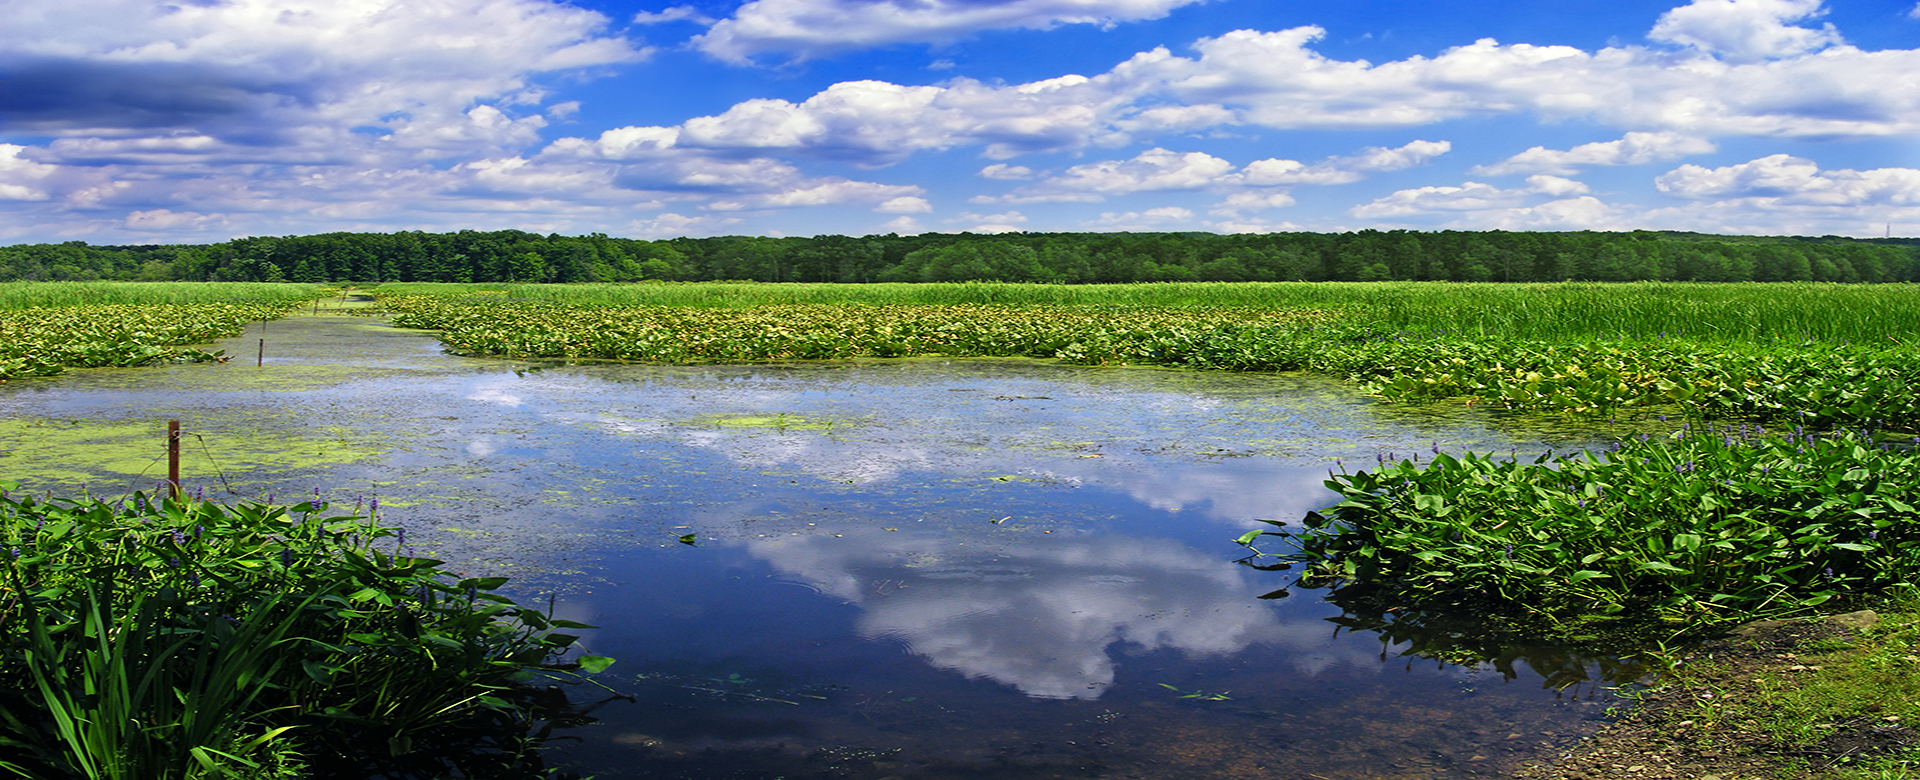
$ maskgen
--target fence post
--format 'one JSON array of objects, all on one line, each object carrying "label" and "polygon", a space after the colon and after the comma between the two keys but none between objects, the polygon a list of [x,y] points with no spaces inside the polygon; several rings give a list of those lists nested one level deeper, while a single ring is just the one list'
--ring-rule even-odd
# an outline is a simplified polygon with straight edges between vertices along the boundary
[{"label": "fence post", "polygon": [[168,480],[172,498],[178,499],[181,494],[180,471],[180,448],[181,432],[179,420],[170,420],[168,426]]}]

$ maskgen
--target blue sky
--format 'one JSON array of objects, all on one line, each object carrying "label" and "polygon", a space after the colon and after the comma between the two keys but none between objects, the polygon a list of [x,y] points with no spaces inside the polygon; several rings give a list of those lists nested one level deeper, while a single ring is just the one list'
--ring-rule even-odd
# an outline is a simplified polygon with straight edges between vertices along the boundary
[{"label": "blue sky", "polygon": [[1226,232],[1381,229],[1613,230],[1643,228],[1767,234],[1920,235],[1920,8],[1914,1],[1724,0],[1521,3],[1480,0],[1311,3],[1240,0],[701,0],[691,2],[483,0],[11,0],[0,38],[0,242],[157,243],[340,231],[503,229],[642,237],[1028,231],[1187,230]]}]

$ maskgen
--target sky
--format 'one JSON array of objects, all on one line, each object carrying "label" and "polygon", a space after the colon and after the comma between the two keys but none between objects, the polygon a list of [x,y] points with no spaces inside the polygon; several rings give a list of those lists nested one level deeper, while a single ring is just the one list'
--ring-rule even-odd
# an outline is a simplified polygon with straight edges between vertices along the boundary
[{"label": "sky", "polygon": [[8,0],[0,38],[0,242],[197,243],[259,235],[476,229],[634,237],[1040,231],[1679,230],[1735,234],[1883,236],[1920,235],[1920,6],[1913,0],[1561,0],[1526,3],[1485,0],[745,0]]}]

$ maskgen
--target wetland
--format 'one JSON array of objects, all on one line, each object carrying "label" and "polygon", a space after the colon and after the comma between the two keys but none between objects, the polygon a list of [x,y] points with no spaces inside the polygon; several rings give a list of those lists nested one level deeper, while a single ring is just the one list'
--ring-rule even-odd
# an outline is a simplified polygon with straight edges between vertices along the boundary
[{"label": "wetland", "polygon": [[1531,454],[1593,446],[1618,434],[1604,422],[1578,423],[1460,405],[1383,404],[1326,375],[1071,365],[1047,360],[936,357],[685,366],[472,358],[446,354],[434,337],[371,318],[308,314],[269,322],[211,347],[240,357],[228,362],[77,371],[0,383],[0,462],[24,492],[120,497],[164,479],[164,422],[179,418],[188,432],[183,481],[205,495],[269,499],[321,492],[337,506],[379,499],[382,521],[405,530],[404,544],[462,576],[511,577],[501,592],[597,628],[578,632],[583,651],[620,659],[597,679],[629,700],[571,691],[581,708],[550,743],[549,764],[600,778],[1454,777],[1504,775],[1599,728],[1633,668],[1545,646],[1442,660],[1418,654],[1419,639],[1351,628],[1341,609],[1282,573],[1243,565],[1235,537],[1334,503],[1328,471],[1429,450]]}]

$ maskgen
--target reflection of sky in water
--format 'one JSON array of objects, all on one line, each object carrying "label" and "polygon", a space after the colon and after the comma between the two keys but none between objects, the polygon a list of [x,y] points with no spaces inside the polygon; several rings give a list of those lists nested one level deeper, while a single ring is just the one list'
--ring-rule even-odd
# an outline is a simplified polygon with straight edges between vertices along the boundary
[{"label": "reflection of sky in water", "polygon": [[[906,360],[830,364],[696,367],[588,366],[532,370],[429,353],[414,338],[353,324],[370,341],[318,336],[300,353],[299,325],[272,324],[281,368],[177,366],[0,385],[0,415],[59,418],[71,426],[178,416],[209,438],[252,436],[279,419],[287,441],[309,442],[317,425],[377,435],[377,459],[271,474],[232,454],[221,473],[246,493],[296,494],[317,485],[379,493],[389,521],[408,526],[410,540],[465,571],[511,573],[525,597],[560,591],[560,614],[602,625],[587,638],[594,650],[621,657],[628,674],[680,664],[775,668],[841,692],[800,729],[834,742],[869,738],[854,693],[873,703],[912,689],[956,713],[970,706],[1043,730],[1044,702],[1125,708],[1152,706],[1161,684],[1235,691],[1272,709],[1325,709],[1333,696],[1450,700],[1464,670],[1389,673],[1376,639],[1335,635],[1326,619],[1339,611],[1310,595],[1260,600],[1290,578],[1234,565],[1232,538],[1258,518],[1291,521],[1331,500],[1321,482],[1337,457],[1369,466],[1376,452],[1541,449],[1503,426],[1512,422],[1465,409],[1413,410],[1374,404],[1335,381],[1309,376],[1073,367],[1029,361]],[[0,456],[12,474],[33,473],[36,454],[26,447]],[[339,376],[314,379],[342,343],[355,349]],[[1173,729],[1200,729],[1202,713],[1154,712]],[[1189,733],[1131,736],[1138,743],[1185,741]],[[1229,720],[1205,728],[1236,735],[1246,723]],[[671,541],[686,532],[701,539],[697,549]]]},{"label": "reflection of sky in water", "polygon": [[[1244,570],[1169,539],[1035,537],[995,551],[955,550],[939,536],[866,533],[856,541],[810,536],[747,543],[748,550],[783,573],[861,608],[857,631],[869,639],[897,639],[935,666],[1010,685],[1033,697],[1097,699],[1116,677],[1109,647],[1122,642],[1130,651],[1172,649],[1194,657],[1218,657],[1242,651],[1255,644],[1274,645],[1298,652],[1289,661],[1303,673],[1312,673],[1329,662],[1326,624],[1318,619],[1292,623],[1256,598],[1270,588],[1251,583]],[[1367,648],[1347,648],[1357,662],[1370,654]]]}]

